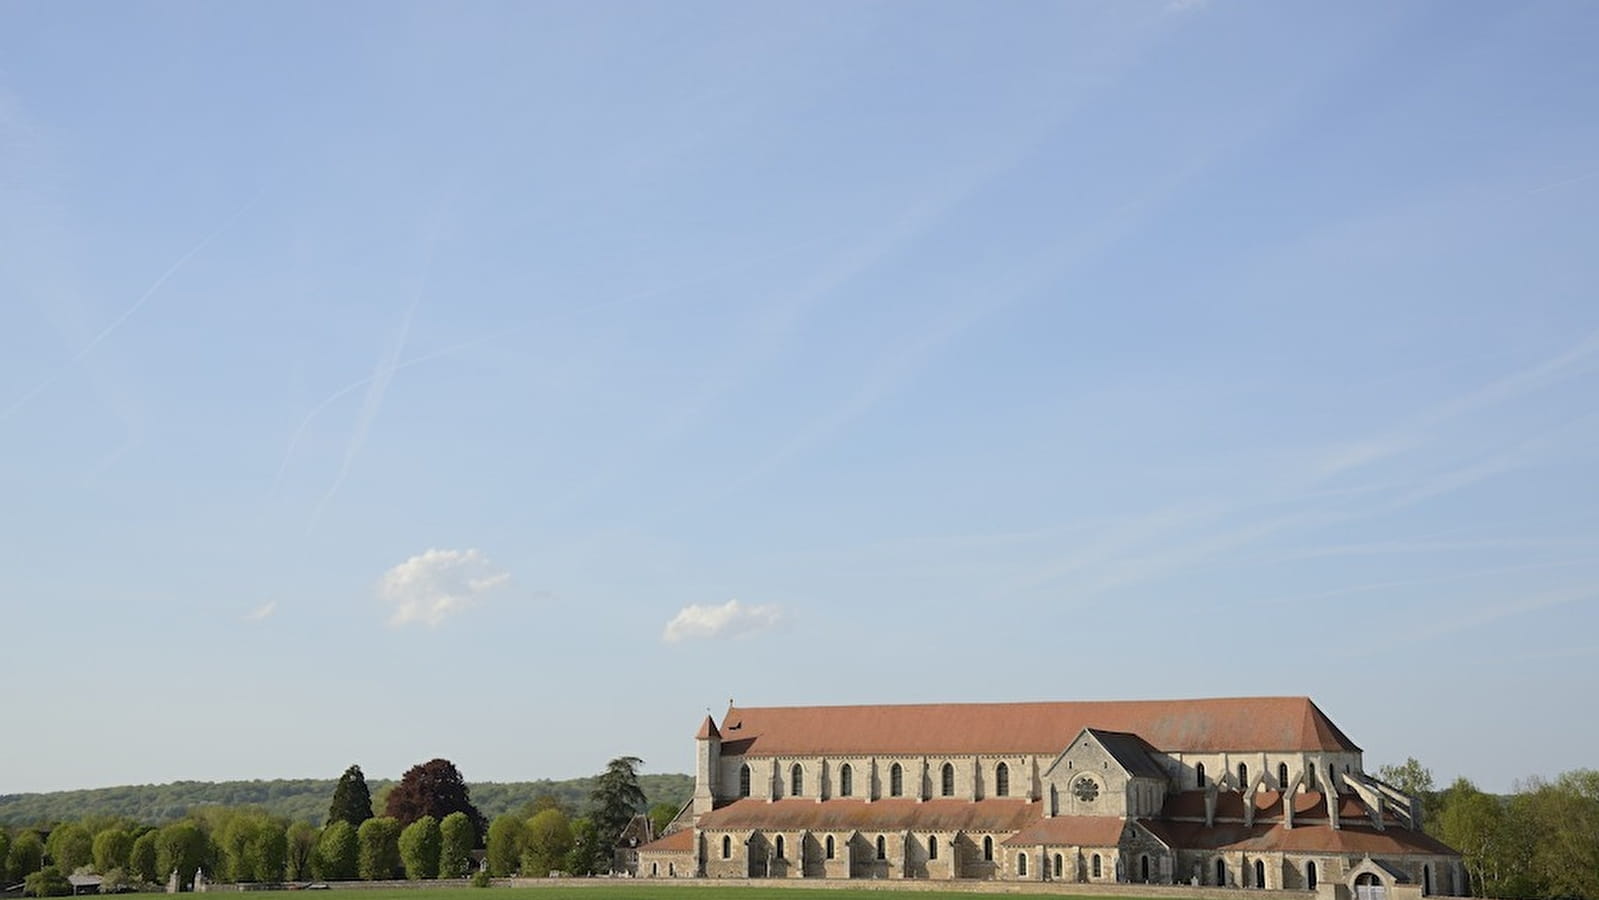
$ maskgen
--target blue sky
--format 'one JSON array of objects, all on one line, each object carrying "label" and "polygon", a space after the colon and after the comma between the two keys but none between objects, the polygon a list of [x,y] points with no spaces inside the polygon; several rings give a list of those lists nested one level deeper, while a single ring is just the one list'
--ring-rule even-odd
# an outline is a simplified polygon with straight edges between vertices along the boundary
[{"label": "blue sky", "polygon": [[1464,773],[1488,788],[1595,763],[1599,727],[1588,713],[1599,674],[1599,126],[1593,4],[1403,3],[1365,6],[1152,0],[1146,3],[6,4],[0,11],[0,590],[12,739],[0,751],[0,793],[201,778],[333,777],[353,761],[377,777],[444,755],[474,781],[573,776],[632,752],[652,771],[689,771],[698,717],[741,705],[1309,694],[1365,748],[1369,766],[1417,755],[1442,781]]}]

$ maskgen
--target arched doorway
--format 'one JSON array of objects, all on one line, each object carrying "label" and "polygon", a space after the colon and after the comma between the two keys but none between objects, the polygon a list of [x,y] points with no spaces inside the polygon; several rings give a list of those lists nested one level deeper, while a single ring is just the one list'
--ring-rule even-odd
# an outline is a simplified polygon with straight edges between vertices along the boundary
[{"label": "arched doorway", "polygon": [[1227,883],[1227,870],[1225,860],[1221,858],[1217,858],[1215,862],[1215,882],[1216,886],[1225,886]]},{"label": "arched doorway", "polygon": [[1386,889],[1382,882],[1374,873],[1366,872],[1356,877],[1355,882],[1356,900],[1386,900]]},{"label": "arched doorway", "polygon": [[1432,885],[1431,866],[1429,864],[1423,866],[1423,895],[1431,895],[1433,892]]}]

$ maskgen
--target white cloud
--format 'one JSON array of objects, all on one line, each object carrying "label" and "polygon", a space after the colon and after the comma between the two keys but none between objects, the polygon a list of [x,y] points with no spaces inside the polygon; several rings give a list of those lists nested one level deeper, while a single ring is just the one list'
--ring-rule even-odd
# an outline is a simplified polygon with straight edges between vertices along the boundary
[{"label": "white cloud", "polygon": [[244,620],[251,623],[263,621],[275,613],[276,601],[270,601],[265,604],[251,611],[244,616]]},{"label": "white cloud", "polygon": [[782,620],[782,610],[775,604],[746,606],[733,599],[720,606],[692,604],[679,611],[664,629],[663,640],[673,643],[684,640],[742,636],[769,629]]},{"label": "white cloud", "polygon": [[456,550],[430,549],[390,569],[383,577],[378,589],[380,598],[395,609],[388,620],[391,627],[421,622],[431,627],[439,625],[445,618],[471,607],[480,597],[509,581],[509,574],[495,569],[485,555],[478,549]]}]

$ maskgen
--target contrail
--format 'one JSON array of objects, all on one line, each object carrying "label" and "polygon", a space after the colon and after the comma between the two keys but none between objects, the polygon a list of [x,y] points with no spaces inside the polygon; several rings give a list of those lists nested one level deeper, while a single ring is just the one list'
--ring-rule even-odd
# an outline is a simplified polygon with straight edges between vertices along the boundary
[{"label": "contrail", "polygon": [[[651,288],[591,304],[555,312],[506,329],[456,343],[397,363],[388,373],[390,377],[396,372],[445,356],[508,337],[564,315],[590,312],[681,290],[710,281],[728,274],[781,257],[821,242],[824,238],[812,238],[759,255],[665,287]],[[345,385],[327,396],[309,410],[291,436],[273,480],[274,490],[280,485],[297,446],[313,420],[326,408],[351,393],[372,383],[382,371],[381,366],[379,371]]]},{"label": "contrail", "polygon": [[241,216],[257,202],[264,192],[264,188],[249,200],[211,232],[180,257],[148,287],[138,299],[82,347],[51,375],[42,381],[0,413],[0,421],[4,421],[40,394],[59,381],[70,368],[84,358],[142,308],[163,285],[193,257],[224,232]]},{"label": "contrail", "polygon": [[369,387],[355,426],[336,477],[313,511],[307,527],[308,532],[314,528],[323,510],[342,485],[380,407],[387,389],[399,367],[399,356],[403,351],[412,319],[424,293],[428,270],[431,266],[432,255],[430,251],[424,274],[414,297],[403,315],[398,333],[392,347],[379,362],[372,375],[365,380]]}]

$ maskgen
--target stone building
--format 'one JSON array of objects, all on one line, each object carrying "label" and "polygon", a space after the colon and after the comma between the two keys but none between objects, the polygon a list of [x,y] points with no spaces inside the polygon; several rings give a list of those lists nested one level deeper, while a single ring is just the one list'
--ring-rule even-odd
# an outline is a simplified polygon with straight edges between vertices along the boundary
[{"label": "stone building", "polygon": [[1419,802],[1363,771],[1362,751],[1307,697],[1137,701],[756,708],[730,707],[720,726],[707,716],[696,735],[697,770],[694,799],[660,838],[638,849],[642,877],[951,879],[1170,884],[1315,891],[1327,897],[1372,900],[1467,893],[1458,853],[1420,831]]}]

